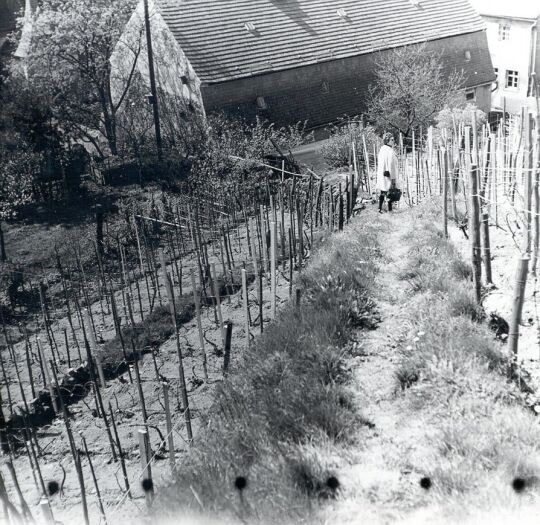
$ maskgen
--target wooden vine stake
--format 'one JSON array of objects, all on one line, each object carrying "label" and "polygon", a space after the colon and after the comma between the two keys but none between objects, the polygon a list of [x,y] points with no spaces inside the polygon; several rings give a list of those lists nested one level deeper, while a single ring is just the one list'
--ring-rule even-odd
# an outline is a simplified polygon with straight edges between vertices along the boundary
[{"label": "wooden vine stake", "polygon": [[163,380],[162,384],[164,400],[164,405],[166,420],[167,442],[168,440],[169,457],[171,472],[173,472],[175,467],[175,455],[174,440],[172,422],[170,409],[169,394],[169,389],[170,387],[168,382],[164,381]]},{"label": "wooden vine stake", "polygon": [[101,355],[90,320],[88,310],[84,310],[83,313],[84,321],[87,327],[87,331],[92,355],[94,361],[95,361],[98,372],[101,387],[105,389],[106,385],[105,378],[102,364]]},{"label": "wooden vine stake", "polygon": [[481,276],[481,265],[482,261],[481,254],[480,223],[480,201],[478,189],[478,185],[477,166],[472,164],[470,173],[471,195],[471,208],[470,225],[471,237],[472,259],[473,280],[476,300],[479,305],[481,302],[482,289]]},{"label": "wooden vine stake", "polygon": [[224,327],[223,316],[221,307],[220,292],[215,265],[216,264],[212,263],[211,270],[211,280],[212,282],[216,308],[218,316],[218,320],[221,334],[222,338],[222,344],[225,345],[225,332]]},{"label": "wooden vine stake", "polygon": [[203,372],[205,381],[208,381],[207,358],[205,350],[204,334],[203,333],[201,316],[200,305],[200,296],[198,292],[195,280],[195,276],[193,270],[191,270],[190,275],[192,289],[193,293],[194,301],[196,312],[197,323],[201,353],[202,358],[203,362]]},{"label": "wooden vine stake", "polygon": [[490,237],[489,222],[489,213],[482,213],[482,233],[483,247],[482,245],[484,266],[486,277],[486,282],[489,284],[493,284],[492,274],[491,259]]},{"label": "wooden vine stake", "polygon": [[276,223],[271,221],[271,247],[270,254],[271,258],[270,262],[271,268],[271,314],[273,320],[276,316]]},{"label": "wooden vine stake", "polygon": [[247,273],[245,269],[241,269],[242,277],[242,290],[244,311],[245,321],[245,342],[246,350],[248,350],[250,345],[250,324],[249,305],[247,283]]},{"label": "wooden vine stake", "polygon": [[154,493],[151,468],[150,446],[147,429],[138,429],[141,469],[142,479],[143,483],[147,483],[150,485],[145,487],[145,498],[147,507],[150,508],[152,505],[154,497]]},{"label": "wooden vine stake", "polygon": [[191,445],[193,437],[191,421],[191,417],[183,364],[183,358],[177,326],[176,317],[177,319],[176,307],[172,285],[166,266],[164,253],[160,252],[162,270],[169,303],[169,307],[175,336],[179,366],[179,371],[180,387],[181,393],[188,441]]},{"label": "wooden vine stake", "polygon": [[526,254],[519,259],[514,288],[513,304],[510,324],[509,328],[508,345],[511,359],[512,359],[511,371],[514,371],[517,363],[519,332],[519,327],[521,320],[524,301],[529,262],[530,258]]},{"label": "wooden vine stake", "polygon": [[45,497],[40,499],[39,505],[43,519],[43,523],[46,525],[55,525],[55,520],[47,498]]},{"label": "wooden vine stake", "polygon": [[232,337],[232,329],[233,325],[230,321],[226,323],[225,330],[225,338],[224,353],[223,370],[223,374],[225,378],[227,376],[230,362],[231,343]]},{"label": "wooden vine stake", "polygon": [[116,425],[112,408],[111,404],[109,402],[109,410],[111,421],[112,426],[115,438],[116,445],[118,449],[118,454],[120,461],[126,489],[129,499],[132,499],[128,475],[125,462],[123,450],[121,444]]},{"label": "wooden vine stake", "polygon": [[448,238],[448,172],[447,157],[444,151],[445,150],[441,150],[440,156],[443,169],[442,170],[442,189],[443,211],[443,233],[445,238]]},{"label": "wooden vine stake", "polygon": [[40,358],[43,364],[42,373],[43,371],[45,381],[47,385],[51,399],[51,405],[55,413],[59,413],[59,408],[53,383],[51,379],[41,342],[39,338],[36,339],[37,345]]}]

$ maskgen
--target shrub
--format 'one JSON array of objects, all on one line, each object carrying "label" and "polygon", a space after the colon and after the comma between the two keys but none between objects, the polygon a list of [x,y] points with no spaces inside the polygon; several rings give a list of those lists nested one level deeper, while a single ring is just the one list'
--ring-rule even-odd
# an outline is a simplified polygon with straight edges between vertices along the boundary
[{"label": "shrub", "polygon": [[330,128],[330,137],[320,149],[321,154],[328,165],[332,168],[340,168],[349,166],[352,153],[351,148],[354,141],[356,151],[359,170],[366,165],[366,161],[364,151],[364,139],[368,152],[368,156],[372,154],[374,146],[378,145],[378,138],[373,128],[369,126],[364,126],[362,122],[356,118],[344,121]]}]

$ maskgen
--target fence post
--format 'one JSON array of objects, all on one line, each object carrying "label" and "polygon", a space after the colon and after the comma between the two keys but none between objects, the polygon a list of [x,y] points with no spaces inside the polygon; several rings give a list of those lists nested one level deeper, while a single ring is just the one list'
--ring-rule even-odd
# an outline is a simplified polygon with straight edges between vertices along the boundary
[{"label": "fence post", "polygon": [[481,250],[480,227],[480,206],[478,190],[478,176],[477,171],[478,169],[476,165],[472,165],[470,173],[471,195],[471,205],[470,226],[471,236],[472,258],[473,282],[477,304],[481,303],[482,290],[481,281]]}]

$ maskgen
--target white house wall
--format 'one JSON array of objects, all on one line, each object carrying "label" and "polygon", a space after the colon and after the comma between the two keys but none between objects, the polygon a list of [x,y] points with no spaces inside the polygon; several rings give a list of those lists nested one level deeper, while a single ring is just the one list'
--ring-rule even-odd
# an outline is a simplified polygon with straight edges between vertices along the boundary
[{"label": "white house wall", "polygon": [[[174,96],[181,96],[188,102],[192,102],[200,111],[204,112],[204,108],[200,88],[201,82],[180,46],[168,28],[153,0],[148,0],[149,7],[156,82],[163,91]],[[117,101],[122,94],[126,79],[133,65],[136,54],[138,51],[137,69],[149,87],[150,83],[144,16],[144,4],[141,0],[129,21],[121,38],[111,58],[113,73],[112,87],[114,100]],[[182,82],[182,78],[187,79],[187,83]]]},{"label": "white house wall", "polygon": [[[488,42],[494,68],[498,68],[498,89],[493,92],[492,99],[493,107],[503,109],[503,96],[506,100],[506,107],[508,112],[515,113],[522,111],[520,107],[529,105],[531,110],[536,110],[532,97],[527,98],[527,92],[529,79],[532,43],[532,33],[531,29],[533,22],[529,21],[514,20],[486,16]],[[507,70],[519,71],[519,80],[517,88],[506,88],[506,74]],[[508,20],[511,26],[509,40],[499,40],[499,23]]]}]

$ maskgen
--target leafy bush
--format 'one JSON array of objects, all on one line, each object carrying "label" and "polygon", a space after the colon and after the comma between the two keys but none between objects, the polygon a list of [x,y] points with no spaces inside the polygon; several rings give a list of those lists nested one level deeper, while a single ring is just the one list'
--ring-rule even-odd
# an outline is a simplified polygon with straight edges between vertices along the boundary
[{"label": "leafy bush", "polygon": [[256,197],[260,200],[266,191],[266,176],[268,169],[261,167],[260,162],[266,162],[266,156],[278,154],[276,146],[285,154],[308,139],[305,129],[305,123],[280,128],[259,119],[252,124],[242,120],[235,120],[222,114],[208,115],[208,133],[207,140],[201,144],[200,152],[193,160],[190,181],[192,189],[237,198],[241,197],[246,201]]},{"label": "leafy bush", "polygon": [[0,220],[11,219],[15,217],[19,208],[23,205],[33,201],[34,195],[34,177],[39,173],[42,160],[41,155],[28,151],[0,151]]},{"label": "leafy bush", "polygon": [[320,149],[322,155],[328,165],[333,168],[341,168],[349,165],[352,145],[354,141],[359,169],[366,165],[366,161],[364,151],[364,138],[368,152],[368,156],[372,154],[374,146],[378,145],[378,138],[374,129],[370,126],[364,126],[359,119],[351,119],[334,126],[330,129],[330,138]]},{"label": "leafy bush", "polygon": [[486,114],[475,105],[470,103],[469,103],[464,107],[446,107],[438,113],[436,120],[437,126],[440,129],[444,129],[453,130],[455,125],[458,129],[460,125],[471,126],[473,125],[473,116],[476,112],[476,118],[477,128],[480,130],[487,120]]}]

